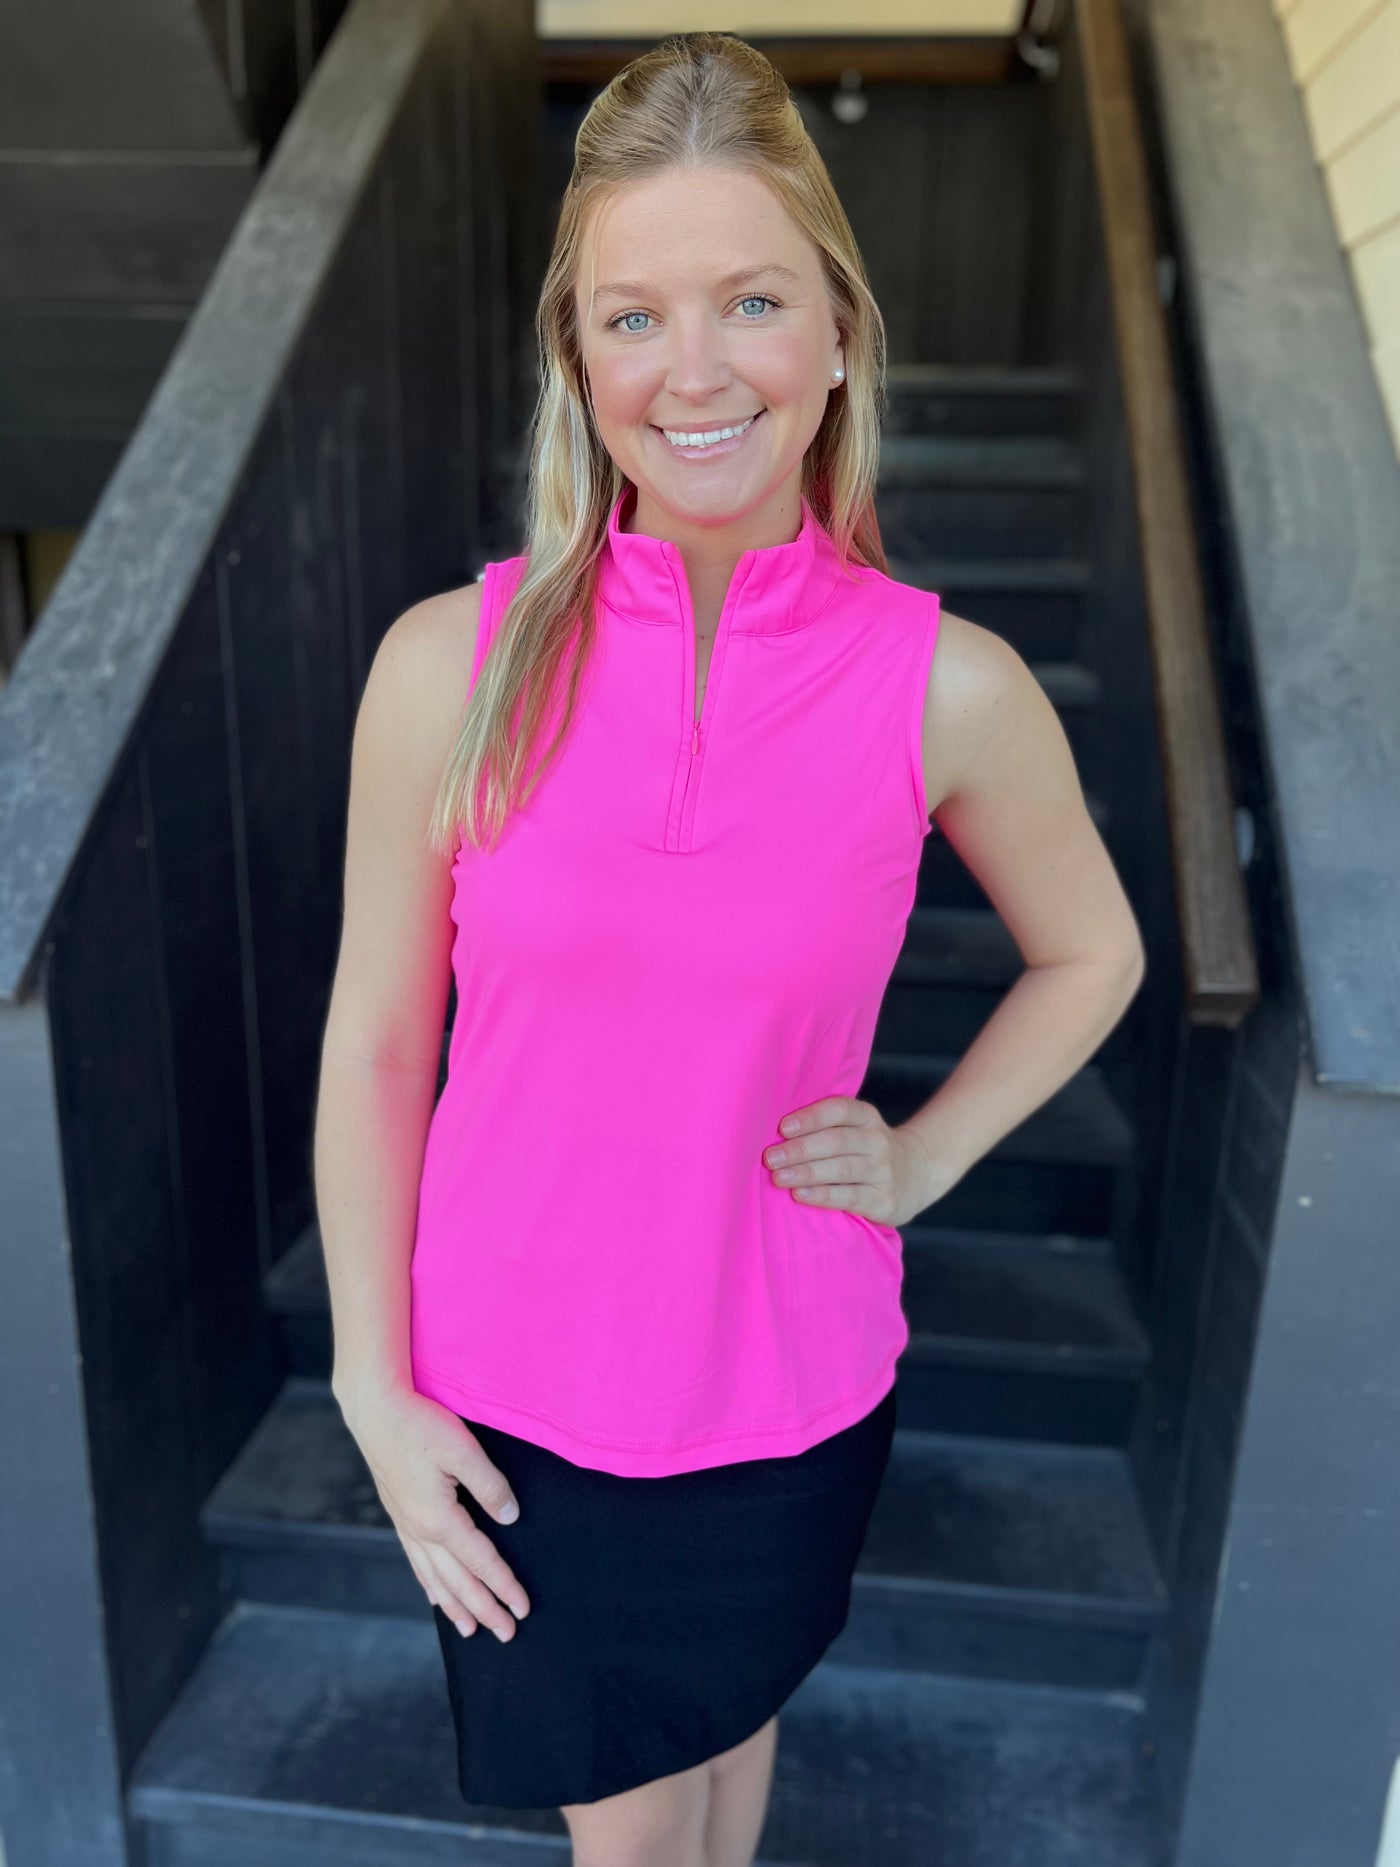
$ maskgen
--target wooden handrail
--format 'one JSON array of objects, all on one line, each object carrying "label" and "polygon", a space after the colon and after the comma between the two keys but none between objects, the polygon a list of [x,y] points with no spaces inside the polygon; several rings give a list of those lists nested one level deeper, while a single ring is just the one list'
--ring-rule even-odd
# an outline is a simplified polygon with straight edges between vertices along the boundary
[{"label": "wooden handrail", "polygon": [[1193,1023],[1235,1026],[1259,999],[1258,968],[1236,844],[1234,813],[1166,323],[1157,284],[1155,241],[1142,133],[1119,0],[1076,0],[1075,20],[1082,53],[1088,122],[1101,215],[1129,447],[1178,911],[1188,1015]]}]

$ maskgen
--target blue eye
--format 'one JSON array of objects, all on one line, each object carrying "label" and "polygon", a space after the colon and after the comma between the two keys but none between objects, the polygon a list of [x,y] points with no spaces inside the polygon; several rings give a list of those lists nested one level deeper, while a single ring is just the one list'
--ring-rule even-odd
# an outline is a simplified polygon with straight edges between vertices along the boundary
[{"label": "blue eye", "polygon": [[[755,293],[748,294],[737,302],[742,305],[752,302],[760,302],[781,309],[781,301],[767,294]],[[617,315],[607,321],[606,328],[610,330],[617,329],[625,319],[636,317],[649,317],[650,314],[638,311],[629,311]],[[768,321],[760,317],[746,318],[742,321],[755,322]],[[640,332],[632,331],[623,334],[641,334]]]}]

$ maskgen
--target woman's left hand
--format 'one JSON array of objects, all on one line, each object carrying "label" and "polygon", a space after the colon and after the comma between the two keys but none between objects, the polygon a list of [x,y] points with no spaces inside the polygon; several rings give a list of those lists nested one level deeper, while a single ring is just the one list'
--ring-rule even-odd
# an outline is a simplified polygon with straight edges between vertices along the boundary
[{"label": "woman's left hand", "polygon": [[763,1159],[778,1187],[788,1188],[800,1203],[848,1209],[893,1226],[904,1225],[940,1195],[938,1169],[922,1140],[905,1126],[889,1126],[871,1102],[845,1096],[829,1096],[791,1112],[778,1124],[785,1139],[764,1148]]}]

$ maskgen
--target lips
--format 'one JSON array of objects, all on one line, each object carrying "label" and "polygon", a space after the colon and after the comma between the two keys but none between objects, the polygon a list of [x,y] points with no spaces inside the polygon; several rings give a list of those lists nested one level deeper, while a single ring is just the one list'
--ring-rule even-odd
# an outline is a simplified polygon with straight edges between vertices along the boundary
[{"label": "lips", "polygon": [[[753,424],[766,412],[766,408],[761,408],[752,415],[710,422],[706,427],[693,430],[682,429],[678,423],[672,427],[674,432],[697,432],[701,433],[712,432],[717,428],[736,427],[742,426],[746,422]],[[668,441],[663,424],[651,424],[655,430],[669,446],[674,445]]]}]

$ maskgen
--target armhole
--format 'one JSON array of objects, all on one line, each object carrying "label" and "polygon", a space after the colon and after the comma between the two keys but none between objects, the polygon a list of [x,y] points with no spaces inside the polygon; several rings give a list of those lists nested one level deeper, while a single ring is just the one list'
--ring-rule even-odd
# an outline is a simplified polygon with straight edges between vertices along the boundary
[{"label": "armhole", "polygon": [[941,609],[940,596],[928,591],[925,613],[920,631],[911,711],[909,748],[916,826],[921,837],[927,836],[932,828],[923,763],[922,729],[932,661],[938,632]]},{"label": "armhole", "polygon": [[[482,589],[471,665],[463,707],[468,703],[476,685],[494,629],[498,563],[487,562],[476,581]],[[460,823],[453,832],[452,861],[454,865],[462,847]]]},{"label": "armhole", "polygon": [[467,691],[468,699],[476,686],[494,628],[497,574],[498,566],[494,561],[486,564],[478,580],[482,590],[472,662]]}]

